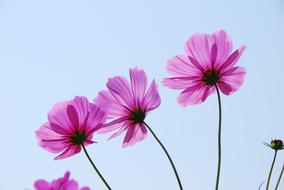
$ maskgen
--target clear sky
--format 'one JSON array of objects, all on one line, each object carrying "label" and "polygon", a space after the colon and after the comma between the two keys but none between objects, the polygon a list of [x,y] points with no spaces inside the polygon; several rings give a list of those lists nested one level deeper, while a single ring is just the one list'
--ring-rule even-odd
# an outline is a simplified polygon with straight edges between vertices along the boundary
[{"label": "clear sky", "polygon": [[[274,152],[262,145],[263,141],[269,142],[273,138],[284,138],[283,110],[284,106],[283,94],[284,54],[284,0],[241,0],[237,1],[201,0],[196,1],[188,0],[145,0],[141,1],[125,0],[116,1],[58,0],[41,1],[35,0],[0,0],[0,128],[1,132],[0,179],[0,190],[15,190],[32,189],[33,182],[40,177],[49,180],[62,176],[68,169],[81,185],[87,185],[96,190],[102,190],[103,186],[86,159],[83,153],[64,160],[54,161],[54,155],[43,150],[37,144],[34,132],[47,118],[47,113],[54,103],[72,98],[76,95],[83,95],[92,100],[100,89],[104,89],[108,77],[119,75],[128,76],[128,69],[137,66],[146,70],[149,79],[155,78],[159,83],[162,78],[169,76],[165,69],[166,60],[174,55],[183,53],[184,42],[194,33],[211,33],[220,29],[226,30],[233,40],[235,48],[246,44],[247,49],[238,63],[247,69],[247,75],[243,87],[232,96],[222,96],[223,110],[223,160],[220,183],[220,190],[248,190],[257,189],[259,184],[266,179]],[[158,109],[149,114],[146,120],[167,147],[175,162],[186,190],[205,190],[214,189],[217,165],[217,137],[218,111],[216,94],[209,97],[204,104],[183,108],[176,103],[178,92],[159,85],[162,104]],[[121,148],[123,136],[108,142],[107,135],[93,137],[100,143],[87,148],[98,167],[114,190],[174,190],[178,187],[169,163],[159,146],[150,135],[143,141],[130,148]],[[284,160],[284,152],[279,154],[272,182],[274,184]]]}]

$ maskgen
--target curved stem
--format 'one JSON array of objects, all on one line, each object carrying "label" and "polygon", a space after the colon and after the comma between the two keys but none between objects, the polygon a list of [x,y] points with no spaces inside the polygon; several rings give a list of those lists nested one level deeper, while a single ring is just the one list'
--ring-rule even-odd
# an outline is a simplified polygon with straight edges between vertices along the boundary
[{"label": "curved stem", "polygon": [[146,126],[147,128],[151,133],[162,148],[169,160],[173,169],[177,180],[179,185],[180,190],[184,190],[183,189],[180,178],[179,177],[178,173],[172,159],[171,158],[168,152],[162,143],[158,138],[150,127],[144,122],[143,122]]},{"label": "curved stem", "polygon": [[281,180],[284,170],[284,163],[279,177],[279,178],[277,182],[277,184],[275,188],[275,190],[277,190]]},{"label": "curved stem", "polygon": [[263,181],[259,186],[258,190],[261,190],[261,188],[265,181]]},{"label": "curved stem", "polygon": [[109,190],[111,190],[111,188],[108,184],[104,178],[95,165],[91,159],[83,143],[81,145],[86,155],[86,156],[93,167],[95,171],[96,171],[100,178],[103,182],[107,188]]},{"label": "curved stem", "polygon": [[219,114],[219,121],[218,138],[218,165],[217,174],[215,190],[218,190],[219,186],[219,182],[221,166],[221,126],[222,116],[221,99],[219,90],[216,84],[215,86],[217,93],[218,98]]},{"label": "curved stem", "polygon": [[269,174],[266,187],[266,190],[270,189],[269,188],[270,181],[272,173],[274,166],[274,165],[276,158],[277,154],[277,150],[275,150],[275,152],[273,160]]}]

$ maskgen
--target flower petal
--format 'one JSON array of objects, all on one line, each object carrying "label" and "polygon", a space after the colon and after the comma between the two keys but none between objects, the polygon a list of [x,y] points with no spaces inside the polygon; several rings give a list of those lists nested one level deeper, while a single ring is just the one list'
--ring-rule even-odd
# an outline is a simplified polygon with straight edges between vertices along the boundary
[{"label": "flower petal", "polygon": [[123,126],[125,120],[126,122],[128,119],[128,117],[124,116],[125,117],[118,118],[106,124],[101,128],[98,131],[98,133],[106,133],[117,129]]},{"label": "flower petal", "polygon": [[193,36],[188,39],[186,43],[185,50],[187,54],[190,58],[194,58],[191,60],[196,60],[193,62],[199,63],[204,70],[206,70],[210,68],[211,66],[211,53],[210,53],[212,45],[213,45],[214,41],[213,41],[211,36],[207,34],[194,34]]},{"label": "flower petal", "polygon": [[130,126],[128,130],[124,140],[123,145],[124,148],[134,145],[136,143],[145,139],[147,135],[147,130],[144,125],[145,124],[138,124]]},{"label": "flower petal", "polygon": [[70,120],[74,127],[79,131],[83,130],[84,124],[90,110],[90,104],[87,98],[83,96],[76,96],[70,103],[67,107],[67,112]]},{"label": "flower petal", "polygon": [[71,133],[75,130],[67,114],[67,106],[69,102],[70,101],[66,101],[62,102],[55,104],[48,114],[48,120],[52,123],[56,124],[61,127],[66,131],[68,131]]},{"label": "flower petal", "polygon": [[212,68],[214,68],[214,65],[216,61],[217,55],[217,47],[216,43],[214,43],[211,48],[211,60]]},{"label": "flower petal", "polygon": [[199,72],[200,74],[200,70],[195,67],[190,61],[188,57],[183,55],[177,55],[168,60],[167,63],[166,68],[168,72],[174,76],[179,77],[186,77],[194,75],[198,75]]},{"label": "flower petal", "polygon": [[90,190],[90,188],[88,187],[83,187],[79,190]]},{"label": "flower petal", "polygon": [[147,82],[147,77],[145,73],[142,69],[134,68],[129,70],[130,76],[131,85],[133,92],[134,98],[136,102],[136,106],[137,105],[143,100],[146,90],[148,81]]},{"label": "flower petal", "polygon": [[108,88],[110,92],[117,101],[122,105],[129,108],[133,108],[134,105],[133,96],[132,90],[128,81],[123,77],[117,76],[118,77],[114,77],[108,80],[107,85]]},{"label": "flower petal", "polygon": [[68,139],[67,139],[63,136],[53,131],[50,126],[50,123],[47,122],[39,128],[40,129],[36,131],[36,136],[38,139],[38,144],[44,149],[50,152],[54,153],[58,153],[63,151],[69,144]]},{"label": "flower petal", "polygon": [[126,147],[127,145],[133,137],[135,133],[135,124],[132,124],[128,126],[126,134],[123,141],[123,147]]},{"label": "flower petal", "polygon": [[130,125],[126,122],[122,122],[121,125],[120,129],[118,130],[113,134],[109,137],[109,141],[110,140],[117,137],[118,136],[126,130],[127,130],[127,129],[129,126]]},{"label": "flower petal", "polygon": [[222,72],[226,72],[225,71],[231,68],[236,64],[246,47],[247,46],[243,46],[241,47],[237,50],[232,53],[226,60],[223,64],[220,65],[220,69],[218,69]]},{"label": "flower petal", "polygon": [[89,134],[92,130],[92,133],[98,130],[102,127],[106,120],[106,115],[104,111],[97,106],[93,104],[90,104],[90,111],[88,115],[87,120],[85,123],[85,133],[89,135]]},{"label": "flower petal", "polygon": [[57,160],[69,157],[74,155],[80,152],[81,151],[81,147],[77,145],[71,145],[69,146],[65,149],[63,153],[62,153],[56,157],[55,156],[55,160]]},{"label": "flower petal", "polygon": [[101,91],[97,94],[99,95],[94,99],[94,104],[97,105],[106,112],[108,120],[109,119],[110,119],[118,117],[123,116],[128,112],[123,105],[118,102],[109,91]]},{"label": "flower petal", "polygon": [[67,187],[70,175],[70,172],[66,172],[64,176],[64,177],[54,180],[51,183],[51,189],[62,190],[66,190],[67,188],[65,187]]},{"label": "flower petal", "polygon": [[217,52],[215,66],[218,68],[228,57],[232,51],[232,46],[233,46],[232,42],[230,38],[224,30],[219,30],[221,31],[214,32],[212,35],[212,37],[217,48]]},{"label": "flower petal", "polygon": [[68,105],[67,108],[67,113],[70,121],[76,130],[76,131],[80,131],[79,128],[80,124],[79,126],[79,118],[76,110],[73,105]]},{"label": "flower petal", "polygon": [[155,81],[156,80],[153,80],[145,96],[141,105],[142,109],[143,109],[147,112],[152,110],[156,108],[160,105],[161,101],[160,96],[158,92],[158,86]]},{"label": "flower petal", "polygon": [[190,86],[192,86],[197,83],[201,80],[202,80],[202,77],[200,76],[190,76],[188,77],[178,77],[164,78],[162,81],[162,83],[163,85],[172,89],[184,89]]},{"label": "flower petal", "polygon": [[67,128],[62,127],[55,123],[49,122],[49,125],[52,130],[57,133],[63,135],[67,135],[72,134],[72,132],[68,130],[65,129]]},{"label": "flower petal", "polygon": [[190,87],[189,87],[183,91],[181,93],[178,97],[178,103],[183,106],[198,104],[204,102],[210,93],[211,91],[211,94],[213,90],[210,89],[213,88],[209,86],[202,83],[202,82]]},{"label": "flower petal", "polygon": [[77,182],[75,180],[71,180],[67,182],[69,183],[65,186],[67,187],[61,190],[78,190],[79,186]]},{"label": "flower petal", "polygon": [[233,93],[238,90],[243,83],[246,72],[245,68],[241,67],[233,67],[222,74],[222,76],[219,82],[218,81],[218,86],[223,93],[227,95],[231,95]]},{"label": "flower petal", "polygon": [[37,180],[34,184],[34,188],[37,190],[50,190],[50,186],[48,182],[44,180]]}]

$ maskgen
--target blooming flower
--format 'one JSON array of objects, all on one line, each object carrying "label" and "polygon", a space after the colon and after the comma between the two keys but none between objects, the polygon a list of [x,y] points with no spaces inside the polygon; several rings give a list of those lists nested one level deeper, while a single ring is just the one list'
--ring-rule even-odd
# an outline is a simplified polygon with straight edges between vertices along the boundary
[{"label": "blooming flower", "polygon": [[232,42],[226,32],[221,30],[216,32],[211,35],[207,34],[196,34],[189,38],[185,46],[186,55],[177,55],[170,59],[167,64],[167,71],[174,77],[163,79],[162,83],[163,85],[173,89],[179,89],[183,90],[178,97],[179,104],[183,106],[198,104],[204,102],[209,95],[215,92],[217,86],[225,95],[230,95],[240,88],[243,82],[246,71],[243,67],[235,66],[236,62],[238,61],[246,46],[243,46],[236,50],[232,54]]},{"label": "blooming flower", "polygon": [[118,136],[125,131],[127,131],[123,142],[123,147],[134,145],[136,142],[141,141],[146,138],[147,130],[144,124],[144,120],[148,112],[156,108],[160,105],[160,98],[157,85],[154,79],[147,91],[147,78],[145,73],[143,70],[136,68],[129,70],[130,76],[130,82],[122,76],[117,76],[109,79],[106,85],[107,85],[108,91],[103,91],[99,92],[98,96],[94,99],[94,103],[99,106],[107,113],[107,117],[110,122],[105,125],[98,132],[104,133],[112,131],[118,129],[110,138],[111,139]]},{"label": "blooming flower", "polygon": [[35,189],[37,190],[90,190],[90,188],[86,187],[81,188],[79,189],[78,184],[75,180],[71,180],[69,179],[70,175],[70,172],[66,172],[64,176],[64,177],[54,180],[50,183],[45,180],[39,179],[41,180],[37,180],[34,184]]},{"label": "blooming flower", "polygon": [[106,118],[105,113],[99,108],[93,104],[88,102],[87,98],[76,96],[73,100],[69,101],[65,101],[60,103],[55,104],[54,106],[48,114],[48,122],[44,123],[39,129],[36,133],[38,140],[40,146],[46,150],[53,153],[62,153],[54,159],[60,159],[64,158],[69,157],[80,152],[82,143],[85,146],[94,143],[92,140],[93,134],[96,131],[101,128]]}]

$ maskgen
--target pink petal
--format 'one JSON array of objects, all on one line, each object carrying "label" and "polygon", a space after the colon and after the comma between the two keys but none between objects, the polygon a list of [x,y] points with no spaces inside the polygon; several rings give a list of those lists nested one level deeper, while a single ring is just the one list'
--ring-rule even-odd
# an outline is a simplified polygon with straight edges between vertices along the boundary
[{"label": "pink petal", "polygon": [[55,123],[50,122],[49,125],[52,130],[57,133],[63,135],[69,135],[73,133],[69,130],[66,130],[66,128],[62,127]]},{"label": "pink petal", "polygon": [[234,67],[228,70],[224,73],[223,74],[220,81],[218,82],[218,86],[223,93],[227,95],[231,95],[233,93],[238,90],[243,83],[246,72],[244,68],[242,67]]},{"label": "pink petal", "polygon": [[70,100],[70,105],[68,105],[67,111],[69,118],[72,122],[75,127],[77,127],[78,132],[79,131],[83,130],[84,124],[90,110],[90,104],[87,98],[83,96],[76,96],[71,102]]},{"label": "pink petal", "polygon": [[216,43],[214,43],[211,48],[211,61],[212,67],[213,69],[216,62],[217,54],[217,47]]},{"label": "pink petal", "polygon": [[55,139],[62,139],[63,136],[60,134],[54,131],[50,126],[50,122],[47,122],[43,124],[35,133],[36,133],[36,137],[39,139],[44,139],[48,140]]},{"label": "pink petal", "polygon": [[100,91],[98,95],[94,100],[94,104],[97,105],[107,113],[107,118],[111,119],[116,117],[120,117],[123,116],[129,112],[118,102],[117,101],[109,91]]},{"label": "pink petal", "polygon": [[123,147],[125,147],[130,141],[133,137],[135,133],[135,124],[130,124],[132,125],[129,125],[123,142]]},{"label": "pink petal", "polygon": [[133,95],[132,90],[128,81],[123,77],[117,76],[118,77],[114,77],[108,80],[107,85],[108,88],[110,92],[117,101],[122,105],[126,107],[131,108],[134,106]]},{"label": "pink petal", "polygon": [[162,81],[162,83],[163,85],[172,89],[184,89],[190,86],[192,86],[197,83],[202,79],[202,76],[192,76],[190,77],[180,77],[164,78]]},{"label": "pink petal", "polygon": [[134,98],[136,101],[137,106],[140,103],[138,102],[142,102],[143,99],[146,91],[148,80],[147,82],[147,77],[144,71],[140,69],[136,68],[132,69],[131,68],[129,72],[130,74],[130,79],[133,92]]},{"label": "pink petal", "polygon": [[196,63],[200,64],[203,69],[206,70],[211,67],[211,48],[214,42],[211,36],[207,34],[194,34],[186,43],[185,50],[188,56],[193,60],[190,61]]},{"label": "pink petal", "polygon": [[128,122],[124,122],[124,124],[123,122],[119,130],[115,132],[112,136],[109,137],[109,141],[110,140],[117,137],[118,136],[126,130],[127,130],[127,129],[129,126],[130,125],[126,123]]},{"label": "pink petal", "polygon": [[71,145],[65,149],[63,153],[62,153],[56,157],[55,156],[55,160],[66,158],[74,155],[80,152],[81,151],[81,147],[77,145]]},{"label": "pink petal", "polygon": [[223,93],[227,95],[230,95],[232,91],[232,87],[228,84],[221,81],[218,82],[218,87],[221,91]]},{"label": "pink petal", "polygon": [[183,91],[181,93],[178,98],[178,103],[183,106],[198,104],[204,102],[210,93],[211,92],[212,94],[213,90],[211,90],[211,88],[215,88],[204,84],[202,82],[193,86],[189,87]]},{"label": "pink petal", "polygon": [[39,130],[36,131],[36,137],[37,137],[39,141],[38,142],[39,146],[40,146],[46,150],[53,153],[58,153],[62,151],[68,146],[70,145],[68,137],[67,139],[63,136],[59,135],[61,134],[56,133],[50,128],[49,123],[46,123],[40,127]]},{"label": "pink petal", "polygon": [[121,127],[122,125],[123,127],[124,121],[128,120],[128,116],[126,117],[125,115],[124,117],[118,118],[114,120],[109,123],[105,124],[102,128],[98,130],[98,133],[106,133],[117,129]]},{"label": "pink petal", "polygon": [[38,142],[38,145],[42,147],[44,149],[52,153],[57,153],[61,152],[67,148],[67,147],[71,145],[70,144],[64,141],[58,140],[60,141],[52,140],[54,141],[50,140],[42,140]]},{"label": "pink petal", "polygon": [[68,116],[70,121],[76,130],[79,131],[79,118],[76,110],[73,105],[68,105],[67,108],[67,114]]},{"label": "pink petal", "polygon": [[244,46],[241,47],[230,55],[225,61],[224,63],[220,65],[220,70],[223,72],[231,68],[236,64],[246,47]]},{"label": "pink petal", "polygon": [[225,31],[221,30],[220,31],[214,32],[212,36],[213,39],[215,44],[216,44],[217,50],[216,61],[215,63],[216,67],[219,67],[228,57],[232,51],[232,46],[233,46],[232,42],[230,38]]},{"label": "pink petal", "polygon": [[84,187],[79,190],[90,190],[90,188],[88,187]]},{"label": "pink petal", "polygon": [[153,80],[145,96],[141,105],[142,108],[146,110],[146,112],[150,111],[156,108],[160,105],[161,101],[158,91],[158,86],[155,82],[155,80]]},{"label": "pink petal", "polygon": [[37,190],[50,190],[49,183],[47,181],[43,180],[37,180],[34,184],[34,188]]},{"label": "pink petal", "polygon": [[128,135],[126,134],[123,145],[124,148],[134,145],[136,143],[145,139],[147,135],[147,131],[144,125],[145,124],[136,124],[136,125],[129,127],[132,129],[130,129],[129,128],[127,132],[128,134],[129,129],[130,130],[131,130],[129,133],[131,133],[128,137],[126,136]]},{"label": "pink petal", "polygon": [[190,56],[188,56],[188,58],[190,61],[199,71],[204,72],[205,70],[206,68],[207,70],[207,65],[206,67],[202,66],[199,62],[192,57]]},{"label": "pink petal", "polygon": [[66,186],[66,188],[64,189],[61,190],[78,190],[79,186],[77,182],[74,180],[70,180]]},{"label": "pink petal", "polygon": [[196,75],[201,72],[192,64],[187,56],[182,55],[178,55],[173,57],[167,61],[167,65],[166,68],[168,72],[174,76],[179,77],[186,77],[194,75]]},{"label": "pink petal", "polygon": [[67,190],[67,187],[66,189],[69,180],[70,174],[70,172],[66,172],[64,176],[64,177],[54,180],[51,183],[51,189],[62,190]]},{"label": "pink petal", "polygon": [[87,119],[85,126],[85,133],[88,134],[92,131],[93,132],[97,131],[98,130],[102,127],[106,120],[106,115],[104,111],[97,106],[93,104],[91,104],[90,107],[90,112]]},{"label": "pink petal", "polygon": [[54,123],[61,127],[65,129],[65,131],[69,131],[71,134],[75,129],[73,127],[72,123],[71,123],[67,114],[67,106],[69,101],[64,101],[66,102],[62,102],[55,104],[48,114],[48,120],[52,123]]}]

